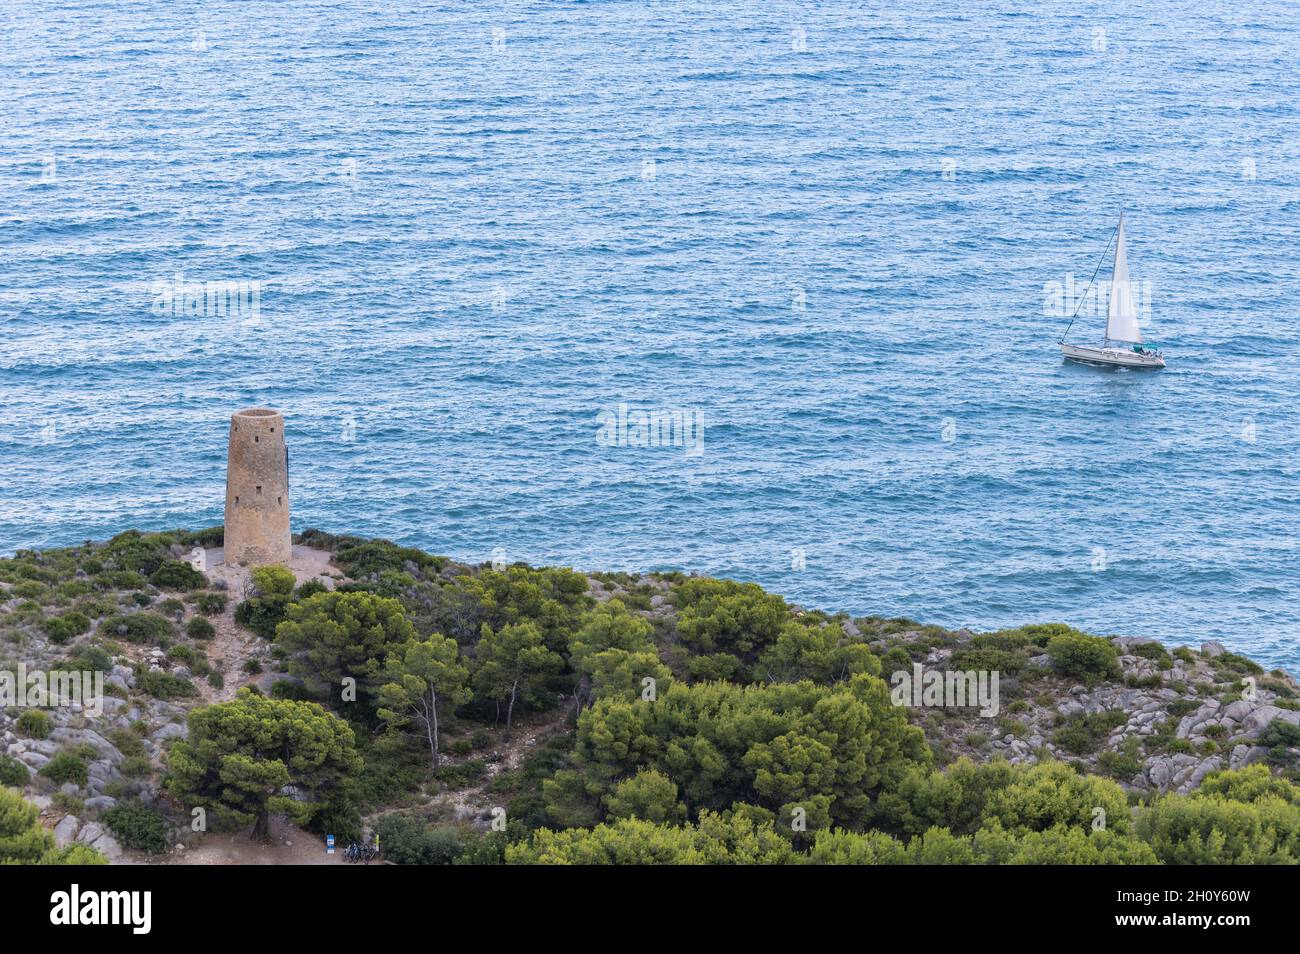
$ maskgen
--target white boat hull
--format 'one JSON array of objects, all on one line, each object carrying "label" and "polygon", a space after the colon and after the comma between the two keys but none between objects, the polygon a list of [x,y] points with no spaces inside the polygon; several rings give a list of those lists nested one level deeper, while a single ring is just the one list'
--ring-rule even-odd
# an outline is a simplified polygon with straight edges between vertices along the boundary
[{"label": "white boat hull", "polygon": [[1112,347],[1101,347],[1066,344],[1060,345],[1064,358],[1094,365],[1149,369],[1164,368],[1165,364],[1164,358],[1154,352],[1140,353],[1127,349]]}]

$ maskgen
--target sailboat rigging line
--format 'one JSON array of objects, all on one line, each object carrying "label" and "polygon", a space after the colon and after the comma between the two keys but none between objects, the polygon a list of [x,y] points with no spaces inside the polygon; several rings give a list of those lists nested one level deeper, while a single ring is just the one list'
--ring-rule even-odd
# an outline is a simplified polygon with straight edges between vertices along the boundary
[{"label": "sailboat rigging line", "polygon": [[1063,343],[1083,303],[1088,300],[1088,293],[1105,259],[1111,243],[1118,233],[1118,225],[1108,240],[1108,243],[1089,282],[1084,294],[1079,301],[1067,327],[1058,342]]}]

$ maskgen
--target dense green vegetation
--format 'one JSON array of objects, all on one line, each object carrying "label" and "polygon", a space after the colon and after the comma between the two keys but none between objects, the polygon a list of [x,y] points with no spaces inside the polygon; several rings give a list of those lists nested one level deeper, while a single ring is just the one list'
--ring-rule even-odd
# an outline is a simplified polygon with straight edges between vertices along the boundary
[{"label": "dense green vegetation", "polygon": [[105,811],[101,818],[122,845],[149,853],[161,853],[167,849],[167,822],[162,815],[137,801],[124,801]]},{"label": "dense green vegetation", "polygon": [[[383,541],[307,532],[299,542],[331,550],[345,577],[299,584],[285,567],[260,567],[233,606],[234,620],[269,641],[241,670],[254,675],[269,667],[265,694],[246,687],[231,701],[191,708],[188,737],[165,746],[166,785],[177,805],[205,808],[217,823],[265,834],[271,814],[345,838],[377,833],[389,859],[408,864],[553,863],[1295,863],[1300,861],[1300,787],[1293,781],[1300,730],[1279,720],[1260,738],[1270,764],[1211,774],[1193,794],[1130,799],[1118,783],[1138,771],[1135,752],[1105,751],[1094,776],[1044,755],[1035,766],[959,759],[936,744],[922,713],[892,704],[886,678],[946,649],[951,668],[1001,671],[1008,702],[996,734],[1016,735],[1025,693],[1059,696],[1119,680],[1118,655],[1111,641],[1052,623],[963,637],[904,619],[850,618],[799,609],[751,584],[669,574],[582,574],[559,568],[469,566]],[[125,658],[134,671],[133,693],[193,704],[194,682],[141,662],[148,649],[219,686],[207,654],[228,598],[197,580],[177,552],[211,534],[122,534],[105,544],[0,560],[0,602],[9,602],[0,633],[14,643],[39,630],[71,658],[100,669]],[[1121,712],[1076,712],[1043,730],[1063,753],[1094,755],[1123,721]],[[124,844],[147,852],[165,849],[167,820],[155,809],[125,800],[103,819]],[[1226,653],[1202,665],[1204,697],[1229,698],[1242,674],[1261,675],[1250,661]],[[1184,751],[1174,726],[1201,703],[1178,699],[1145,738],[1148,751]],[[84,781],[89,752],[61,749],[41,770],[42,784]],[[1132,650],[1162,671],[1200,656],[1153,645]],[[137,737],[113,737],[133,771],[151,771]],[[51,731],[45,713],[30,709],[17,721],[20,733],[36,739]],[[0,783],[25,784],[25,767],[0,763]],[[1288,704],[1295,693],[1275,674],[1267,679]],[[46,856],[24,840],[23,858]]]}]

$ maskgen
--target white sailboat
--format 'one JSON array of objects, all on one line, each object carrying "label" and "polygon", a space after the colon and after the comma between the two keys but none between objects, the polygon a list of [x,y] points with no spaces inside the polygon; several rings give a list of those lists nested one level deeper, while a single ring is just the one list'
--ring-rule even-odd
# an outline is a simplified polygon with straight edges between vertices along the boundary
[{"label": "white sailboat", "polygon": [[1105,335],[1101,346],[1066,344],[1063,335],[1060,346],[1065,359],[1096,365],[1141,368],[1164,368],[1165,361],[1160,351],[1143,344],[1131,288],[1127,264],[1123,213],[1121,213],[1117,231]]}]

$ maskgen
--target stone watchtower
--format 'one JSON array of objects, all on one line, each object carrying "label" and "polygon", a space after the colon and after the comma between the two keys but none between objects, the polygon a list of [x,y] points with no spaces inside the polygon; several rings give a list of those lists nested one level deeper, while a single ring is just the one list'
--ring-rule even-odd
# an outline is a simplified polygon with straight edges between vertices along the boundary
[{"label": "stone watchtower", "polygon": [[229,438],[224,530],[224,558],[227,565],[289,564],[291,560],[288,484],[288,453],[285,441],[283,416],[279,411],[265,408],[254,408],[239,411],[232,415]]}]

